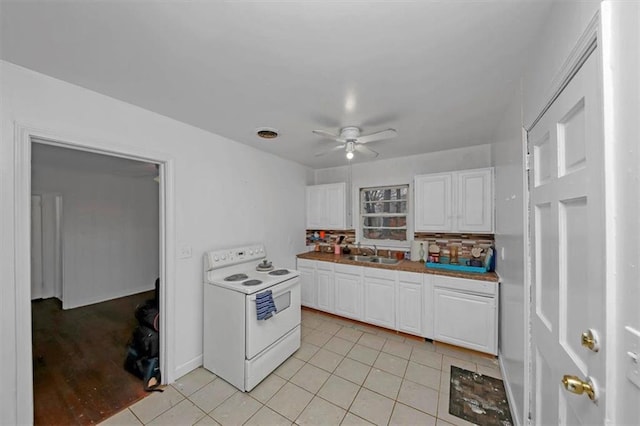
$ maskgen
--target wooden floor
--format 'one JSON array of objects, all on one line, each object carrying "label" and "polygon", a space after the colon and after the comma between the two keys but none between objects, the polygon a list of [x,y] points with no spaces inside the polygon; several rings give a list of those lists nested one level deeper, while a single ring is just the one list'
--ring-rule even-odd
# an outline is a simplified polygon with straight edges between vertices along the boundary
[{"label": "wooden floor", "polygon": [[96,424],[147,395],[142,386],[142,381],[124,370],[123,364],[126,353],[126,346],[137,323],[134,314],[135,307],[143,301],[153,297],[152,291],[88,306],[64,311],[58,298],[32,301],[33,341],[34,410],[34,424],[48,425]]}]

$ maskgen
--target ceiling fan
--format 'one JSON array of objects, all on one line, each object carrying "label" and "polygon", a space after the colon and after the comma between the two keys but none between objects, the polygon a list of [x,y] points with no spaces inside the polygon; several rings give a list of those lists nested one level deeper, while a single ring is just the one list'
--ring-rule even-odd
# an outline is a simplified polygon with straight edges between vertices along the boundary
[{"label": "ceiling fan", "polygon": [[315,154],[317,156],[322,156],[334,151],[338,151],[344,149],[346,152],[346,158],[350,160],[354,157],[354,152],[357,151],[368,156],[374,158],[380,154],[364,145],[368,143],[396,137],[397,133],[395,129],[388,129],[366,135],[361,135],[359,127],[343,127],[338,135],[322,130],[313,130],[314,134],[332,139],[340,144],[326,151]]}]

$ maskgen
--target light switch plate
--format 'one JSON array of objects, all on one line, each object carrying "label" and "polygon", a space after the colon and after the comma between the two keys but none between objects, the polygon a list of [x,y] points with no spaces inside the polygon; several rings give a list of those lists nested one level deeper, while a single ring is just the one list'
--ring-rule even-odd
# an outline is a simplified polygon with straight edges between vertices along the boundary
[{"label": "light switch plate", "polygon": [[191,246],[190,246],[184,245],[186,246],[181,246],[178,250],[178,256],[176,256],[180,259],[184,259],[189,258],[192,256],[192,250]]},{"label": "light switch plate", "polygon": [[640,331],[629,326],[625,326],[625,342],[624,349],[627,357],[626,370],[626,377],[636,386],[640,389]]}]

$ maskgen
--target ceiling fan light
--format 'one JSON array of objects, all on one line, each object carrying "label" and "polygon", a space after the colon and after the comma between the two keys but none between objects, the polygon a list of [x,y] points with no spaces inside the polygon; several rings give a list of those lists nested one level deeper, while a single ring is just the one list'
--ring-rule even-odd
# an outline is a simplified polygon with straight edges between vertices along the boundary
[{"label": "ceiling fan light", "polygon": [[347,141],[346,146],[346,158],[349,160],[353,159],[355,147],[355,142],[351,141]]}]

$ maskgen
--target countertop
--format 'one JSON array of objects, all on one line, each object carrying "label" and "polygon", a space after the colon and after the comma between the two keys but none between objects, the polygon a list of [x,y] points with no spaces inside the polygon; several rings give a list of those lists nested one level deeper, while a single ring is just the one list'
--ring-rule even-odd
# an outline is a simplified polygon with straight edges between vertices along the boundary
[{"label": "countertop", "polygon": [[398,264],[392,265],[376,264],[365,262],[359,262],[348,259],[348,255],[337,255],[332,253],[312,252],[308,252],[297,255],[298,258],[312,260],[354,265],[383,269],[422,273],[477,280],[494,282],[499,283],[499,277],[495,272],[479,273],[452,271],[438,269],[428,268],[422,262],[414,262],[407,260],[401,260]]}]

